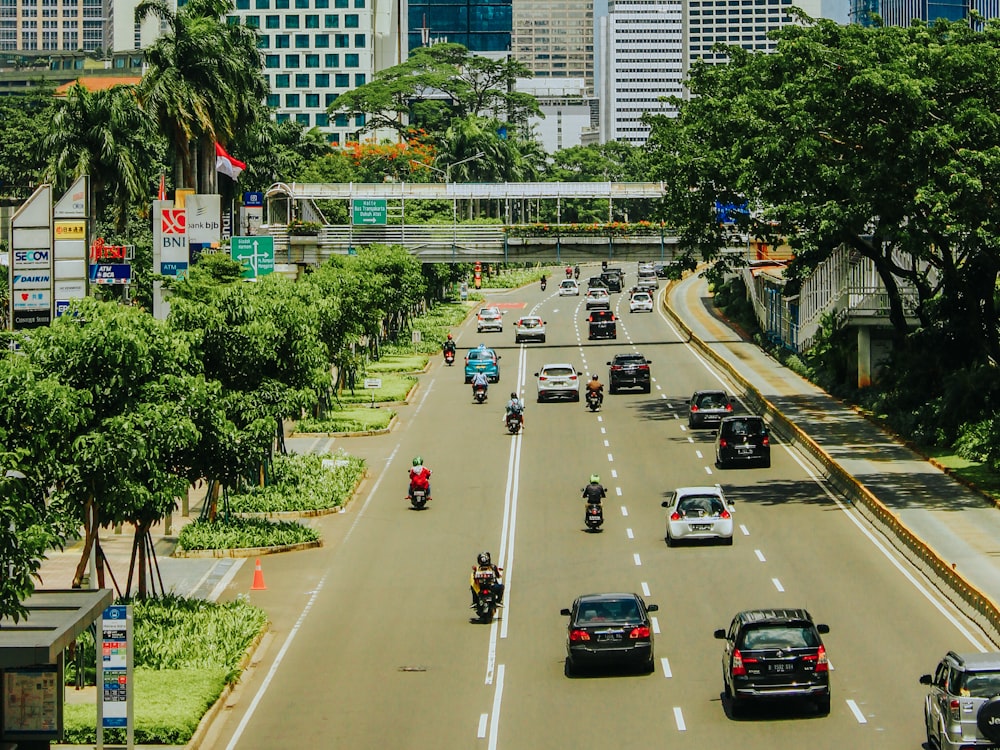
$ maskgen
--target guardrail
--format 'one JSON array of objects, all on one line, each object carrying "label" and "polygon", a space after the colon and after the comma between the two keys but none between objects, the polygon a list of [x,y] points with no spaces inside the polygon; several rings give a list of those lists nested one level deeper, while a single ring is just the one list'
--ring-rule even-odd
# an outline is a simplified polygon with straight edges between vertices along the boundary
[{"label": "guardrail", "polygon": [[785,416],[725,359],[695,335],[667,303],[669,284],[663,298],[663,308],[677,327],[683,331],[689,342],[744,390],[744,396],[784,440],[799,447],[821,467],[829,483],[869,520],[884,533],[896,549],[945,590],[954,594],[952,601],[972,620],[985,630],[994,642],[1000,643],[1000,608],[987,596],[977,589],[928,545],[908,528],[877,497],[823,450],[813,439]]}]

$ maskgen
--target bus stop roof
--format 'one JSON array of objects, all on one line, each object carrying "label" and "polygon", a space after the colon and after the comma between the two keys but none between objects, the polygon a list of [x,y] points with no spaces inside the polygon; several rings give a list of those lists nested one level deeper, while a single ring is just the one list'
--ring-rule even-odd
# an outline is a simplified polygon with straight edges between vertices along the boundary
[{"label": "bus stop roof", "polygon": [[36,590],[23,603],[29,614],[17,622],[9,618],[0,619],[0,669],[7,669],[56,663],[59,654],[98,618],[105,608],[111,604],[115,593],[110,589],[87,590],[83,589],[63,590]]}]

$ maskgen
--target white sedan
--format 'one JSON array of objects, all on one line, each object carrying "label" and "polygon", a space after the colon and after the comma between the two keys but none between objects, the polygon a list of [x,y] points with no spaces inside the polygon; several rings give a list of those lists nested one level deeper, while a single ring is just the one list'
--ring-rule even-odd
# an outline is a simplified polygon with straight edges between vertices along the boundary
[{"label": "white sedan", "polygon": [[560,283],[559,294],[561,296],[579,296],[580,292],[579,284],[574,279],[565,279]]},{"label": "white sedan", "polygon": [[545,364],[540,371],[535,373],[537,380],[537,401],[541,402],[551,398],[567,398],[573,401],[580,401],[580,395],[579,391],[580,383],[579,374],[572,364],[564,363]]},{"label": "white sedan", "polygon": [[585,298],[586,300],[585,304],[586,310],[597,309],[610,309],[611,305],[610,296],[606,289],[598,287],[593,287],[588,290]]},{"label": "white sedan", "polygon": [[641,312],[648,312],[652,313],[654,308],[652,296],[647,292],[636,292],[631,295],[629,306],[630,313]]},{"label": "white sedan", "polygon": [[664,501],[660,504],[668,509],[665,540],[668,546],[675,546],[679,541],[710,539],[720,539],[723,544],[731,545],[733,541],[733,506],[727,500],[720,486],[679,487],[672,494],[669,500]]}]

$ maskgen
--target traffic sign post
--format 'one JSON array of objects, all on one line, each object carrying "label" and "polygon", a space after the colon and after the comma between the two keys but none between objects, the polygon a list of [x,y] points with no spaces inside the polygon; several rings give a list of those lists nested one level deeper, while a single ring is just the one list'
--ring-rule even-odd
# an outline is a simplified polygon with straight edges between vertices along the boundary
[{"label": "traffic sign post", "polygon": [[371,408],[376,408],[375,401],[374,390],[382,387],[382,382],[381,378],[364,378],[364,389],[372,389],[371,400]]},{"label": "traffic sign post", "polygon": [[387,199],[354,199],[352,202],[352,224],[375,225],[385,225],[387,214]]},{"label": "traffic sign post", "polygon": [[255,279],[274,272],[274,251],[273,238],[265,235],[258,236],[235,236],[231,238],[230,250],[231,258],[242,266],[242,279]]}]

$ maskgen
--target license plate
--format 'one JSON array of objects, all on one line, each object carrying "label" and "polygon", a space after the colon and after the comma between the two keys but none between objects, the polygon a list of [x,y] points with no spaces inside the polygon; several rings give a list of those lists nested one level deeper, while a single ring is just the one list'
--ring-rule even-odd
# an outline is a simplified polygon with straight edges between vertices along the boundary
[{"label": "license plate", "polygon": [[742,455],[747,455],[752,453],[753,449],[750,447],[741,447],[737,449],[739,454]]},{"label": "license plate", "polygon": [[622,640],[622,635],[619,633],[606,633],[602,634],[597,634],[597,642],[616,642]]},{"label": "license plate", "polygon": [[707,531],[712,528],[712,524],[691,524],[690,528],[695,531]]},{"label": "license plate", "polygon": [[773,663],[768,665],[768,671],[772,673],[786,673],[794,671],[794,664],[790,663]]}]

